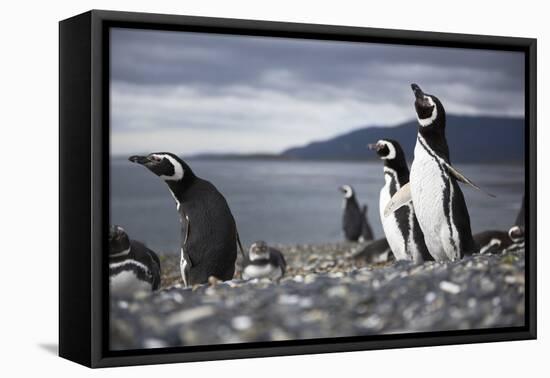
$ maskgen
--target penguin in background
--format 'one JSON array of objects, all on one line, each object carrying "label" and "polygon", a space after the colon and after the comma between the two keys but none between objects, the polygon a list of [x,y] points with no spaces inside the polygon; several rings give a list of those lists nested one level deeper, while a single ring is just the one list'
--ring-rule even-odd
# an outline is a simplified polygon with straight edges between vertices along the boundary
[{"label": "penguin in background", "polygon": [[515,221],[515,225],[511,228],[508,233],[511,240],[512,240],[513,244],[509,249],[524,248],[525,246],[525,236],[526,232],[525,227],[525,196],[523,196],[520,210],[517,216]]},{"label": "penguin in background", "polygon": [[143,156],[131,156],[129,160],[145,167],[166,183],[175,201],[181,224],[180,270],[184,286],[207,283],[210,275],[220,280],[229,280],[233,278],[237,253],[237,244],[240,244],[235,221],[226,200],[213,184],[195,175],[191,168],[184,161],[174,154],[166,152],[158,152]]},{"label": "penguin in background", "polygon": [[365,204],[361,209],[358,202],[353,189],[350,185],[344,185],[338,188],[344,195],[342,225],[345,237],[349,241],[357,241],[361,242],[365,241],[369,241],[373,239],[373,234],[372,229],[368,221],[367,212],[368,208]]},{"label": "penguin in background", "polygon": [[394,255],[386,238],[381,238],[383,239],[378,239],[369,243],[365,246],[356,250],[352,252],[352,257],[357,265],[362,266],[372,264],[384,263],[391,262],[395,260]]},{"label": "penguin in background", "polygon": [[392,197],[383,214],[388,215],[400,207],[412,201],[418,221],[423,232],[427,248],[435,260],[455,260],[479,251],[472,235],[469,215],[463,194],[458,184],[460,182],[467,184],[481,191],[481,189],[457,170],[451,164],[449,150],[445,134],[446,122],[445,110],[441,102],[437,97],[424,93],[417,84],[412,84],[411,87],[415,97],[415,109],[417,114],[418,124],[417,140],[414,151],[414,159],[411,167],[409,184],[404,186]]},{"label": "penguin in background", "polygon": [[525,196],[523,196],[521,206],[515,221],[515,224],[516,226],[525,227]]},{"label": "penguin in background", "polygon": [[117,225],[110,227],[109,238],[109,268],[110,294],[116,296],[131,296],[139,291],[153,291],[158,290],[161,280],[161,274],[160,261],[158,257],[154,252],[139,241],[131,240],[123,228]]},{"label": "penguin in background", "polygon": [[409,182],[409,171],[404,152],[397,141],[389,139],[383,139],[374,144],[368,144],[369,149],[374,151],[384,163],[383,171],[385,183],[380,192],[379,200],[380,204],[380,216],[386,238],[389,245],[394,255],[397,260],[411,260],[418,264],[424,261],[434,260],[429,253],[424,241],[424,236],[416,218],[414,209],[412,204],[408,204],[398,209],[386,217],[383,210],[394,194]]},{"label": "penguin in background", "polygon": [[481,232],[474,235],[474,239],[478,246],[480,254],[494,254],[523,249],[525,245],[524,233],[522,228],[514,224],[508,231],[501,231],[493,230]]},{"label": "penguin in background", "polygon": [[523,197],[520,210],[515,220],[515,224],[507,232],[494,230],[486,231],[474,235],[474,240],[478,245],[480,254],[488,253],[495,254],[524,248],[525,244],[524,219],[524,215],[525,197]]},{"label": "penguin in background", "polygon": [[492,254],[501,253],[512,245],[513,241],[510,236],[509,232],[502,231],[498,230],[487,230],[473,235],[474,240],[478,247],[480,254]]},{"label": "penguin in background", "polygon": [[268,246],[266,242],[262,241],[257,241],[251,245],[248,255],[244,262],[244,266],[242,274],[243,279],[248,280],[258,278],[268,278],[272,280],[279,281],[284,276],[286,269],[286,261],[282,252],[274,248]]},{"label": "penguin in background", "polygon": [[525,196],[523,196],[520,210],[516,218],[514,226],[509,230],[509,234],[511,239],[516,243],[523,243],[525,238]]}]

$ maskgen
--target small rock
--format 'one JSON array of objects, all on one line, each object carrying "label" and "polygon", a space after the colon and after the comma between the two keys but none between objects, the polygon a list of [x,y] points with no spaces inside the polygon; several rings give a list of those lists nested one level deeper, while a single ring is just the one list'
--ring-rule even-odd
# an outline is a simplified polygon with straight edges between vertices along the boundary
[{"label": "small rock", "polygon": [[348,295],[349,291],[346,286],[336,286],[329,288],[326,293],[328,297],[345,297]]},{"label": "small rock", "polygon": [[250,328],[251,327],[253,323],[250,317],[249,316],[241,315],[243,316],[238,316],[232,319],[231,323],[234,329],[238,330],[239,331],[243,331]]},{"label": "small rock", "polygon": [[441,290],[455,295],[459,293],[460,293],[461,290],[459,285],[456,284],[448,281],[441,281],[439,285],[439,286]]},{"label": "small rock", "polygon": [[191,323],[196,321],[214,315],[215,311],[213,306],[201,306],[190,309],[178,312],[170,316],[167,321],[167,324],[171,326],[173,325]]},{"label": "small rock", "polygon": [[437,297],[437,295],[433,292],[428,292],[425,296],[425,302],[428,303],[432,303]]}]

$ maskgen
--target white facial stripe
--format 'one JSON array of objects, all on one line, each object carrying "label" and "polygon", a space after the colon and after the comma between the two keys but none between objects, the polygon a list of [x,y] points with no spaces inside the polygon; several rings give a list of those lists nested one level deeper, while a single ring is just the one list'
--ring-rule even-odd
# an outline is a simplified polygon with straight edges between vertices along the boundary
[{"label": "white facial stripe", "polygon": [[348,185],[343,185],[342,187],[345,191],[344,197],[347,198],[351,198],[353,194],[353,192],[352,188]]},{"label": "white facial stripe", "polygon": [[143,264],[137,261],[133,260],[125,260],[125,261],[114,263],[109,264],[109,266],[112,270],[113,269],[126,265],[133,265],[147,272],[149,271],[147,267]]},{"label": "white facial stripe", "polygon": [[110,254],[110,257],[117,257],[124,256],[128,254],[129,254],[131,248],[129,248],[127,249],[115,254]]},{"label": "white facial stripe", "polygon": [[516,232],[521,232],[521,231],[520,227],[516,226],[511,227],[508,232],[509,237],[512,241],[512,242],[516,243],[524,240],[525,237],[524,237],[523,233],[520,233],[521,236],[517,237],[513,237],[513,233]]},{"label": "white facial stripe", "polygon": [[171,156],[166,154],[154,154],[153,156],[160,158],[160,159],[165,158],[173,165],[174,169],[174,174],[170,176],[162,175],[158,176],[162,179],[168,181],[177,181],[181,180],[184,176],[184,170],[180,163],[175,159]]},{"label": "white facial stripe", "polygon": [[486,252],[494,246],[499,246],[501,245],[501,241],[499,239],[493,238],[492,238],[489,243],[481,248],[479,253],[482,254],[486,253]]},{"label": "white facial stripe", "polygon": [[389,152],[388,155],[381,157],[381,159],[386,160],[391,160],[395,158],[396,156],[396,152],[395,148],[392,143],[382,140],[381,140],[377,142],[384,145],[388,148]]},{"label": "white facial stripe", "polygon": [[434,122],[437,117],[438,113],[437,111],[437,107],[430,96],[424,96],[425,99],[427,99],[430,105],[433,106],[433,110],[431,116],[427,118],[422,119],[417,116],[418,121],[420,125],[420,126],[425,127],[430,125]]}]

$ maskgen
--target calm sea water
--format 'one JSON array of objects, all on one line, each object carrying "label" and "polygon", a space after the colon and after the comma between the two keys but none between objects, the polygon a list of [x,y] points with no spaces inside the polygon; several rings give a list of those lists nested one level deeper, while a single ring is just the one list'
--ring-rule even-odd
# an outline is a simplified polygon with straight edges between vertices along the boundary
[{"label": "calm sea water", "polygon": [[[250,160],[227,160],[223,161],[193,160],[188,162],[197,175],[212,182],[226,198],[235,217],[242,241],[246,244],[262,239],[270,243],[319,243],[343,240],[341,229],[342,195],[337,189],[341,184],[349,184],[353,186],[360,202],[369,205],[368,217],[376,237],[382,237],[383,233],[379,217],[378,200],[380,188],[383,184],[382,164],[378,162],[293,162]],[[142,241],[156,251],[177,254],[179,242],[179,225],[175,204],[165,184],[144,168],[131,163],[124,159],[113,159],[111,163],[111,223],[123,226],[132,238]],[[485,189],[495,194],[498,198],[492,198],[462,185],[470,213],[473,233],[488,229],[508,229],[516,217],[524,191],[524,170],[522,166],[493,165],[456,165],[464,174]]]}]

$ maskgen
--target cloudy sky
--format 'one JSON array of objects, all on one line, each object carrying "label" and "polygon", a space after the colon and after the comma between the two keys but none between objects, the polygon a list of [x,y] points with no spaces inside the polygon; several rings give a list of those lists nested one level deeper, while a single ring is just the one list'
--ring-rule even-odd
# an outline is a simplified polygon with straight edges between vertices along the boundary
[{"label": "cloudy sky", "polygon": [[437,95],[443,102],[448,113],[479,115],[524,116],[524,70],[523,53],[323,41],[123,29],[113,29],[111,33],[111,105],[112,151],[114,155],[154,151],[171,151],[185,156],[205,152],[279,152],[290,147],[328,138],[367,125],[390,126],[414,118],[413,97],[409,83],[416,82],[427,92]]}]

